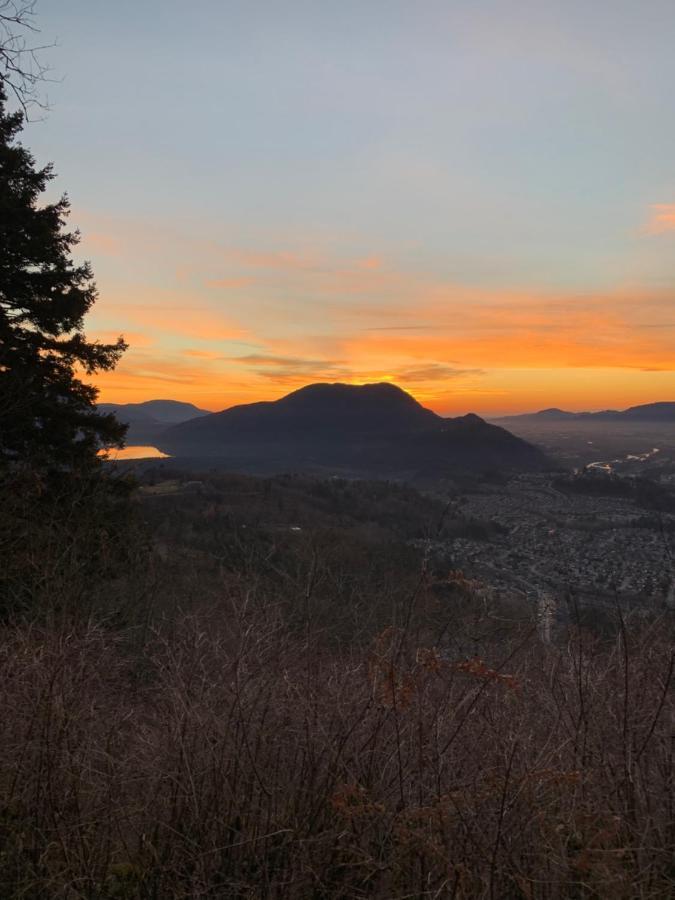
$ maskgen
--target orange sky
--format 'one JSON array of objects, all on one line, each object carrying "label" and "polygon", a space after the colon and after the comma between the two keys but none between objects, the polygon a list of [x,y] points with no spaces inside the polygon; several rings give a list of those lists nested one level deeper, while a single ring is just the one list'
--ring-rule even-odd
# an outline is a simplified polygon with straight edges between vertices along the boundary
[{"label": "orange sky", "polygon": [[[110,232],[94,229],[81,248],[94,259],[101,296],[90,318],[89,335],[107,341],[123,333],[131,347],[115,371],[97,376],[102,401],[134,402],[155,398],[186,400],[211,410],[262,399],[272,399],[314,381],[372,382],[393,380],[439,413],[462,413],[471,410],[486,414],[532,410],[552,405],[575,409],[607,408],[675,398],[675,289],[625,284],[608,289],[578,290],[469,286],[423,271],[406,271],[392,260],[366,250],[353,255],[312,244],[251,249],[176,235],[162,230],[109,223]],[[661,240],[673,238],[652,224]],[[654,211],[655,223],[664,216],[660,207]]]}]

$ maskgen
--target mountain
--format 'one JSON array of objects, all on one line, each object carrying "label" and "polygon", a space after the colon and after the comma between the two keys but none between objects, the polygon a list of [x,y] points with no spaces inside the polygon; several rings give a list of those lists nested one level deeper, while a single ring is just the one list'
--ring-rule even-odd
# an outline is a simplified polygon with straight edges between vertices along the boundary
[{"label": "mountain", "polygon": [[425,408],[403,390],[389,383],[356,386],[343,384],[313,384],[296,391],[276,401],[241,405],[168,428],[155,440],[159,449],[176,456],[215,459],[246,471],[271,471],[319,469],[346,470],[361,474],[396,474],[408,477],[450,474],[455,470],[516,469],[542,468],[547,461],[538,449],[503,429],[487,423],[475,415],[446,419]]},{"label": "mountain", "polygon": [[143,402],[123,404],[103,403],[98,405],[98,411],[108,413],[112,412],[117,415],[121,421],[127,422],[140,421],[147,419],[151,419],[159,424],[169,425],[180,423],[199,416],[208,415],[209,411],[203,410],[190,403],[171,400],[151,400]]},{"label": "mountain", "polygon": [[533,413],[517,415],[504,418],[516,420],[531,419],[541,421],[563,421],[575,418],[577,414],[556,408],[549,408]]},{"label": "mountain", "polygon": [[648,404],[631,407],[625,410],[606,410],[595,412],[569,412],[554,408],[547,409],[536,412],[496,418],[493,420],[505,423],[527,423],[567,421],[589,422],[636,422],[641,421],[648,422],[675,423],[675,402],[657,402]]},{"label": "mountain", "polygon": [[657,402],[653,403],[627,408],[621,415],[621,419],[635,421],[645,421],[675,423],[675,402]]},{"label": "mountain", "polygon": [[159,433],[169,426],[181,423],[200,416],[209,415],[208,411],[202,410],[190,403],[181,402],[172,400],[152,400],[139,403],[118,404],[108,403],[98,404],[97,410],[102,413],[112,413],[122,422],[129,425],[129,429],[127,433],[127,442],[141,444],[153,441]]}]

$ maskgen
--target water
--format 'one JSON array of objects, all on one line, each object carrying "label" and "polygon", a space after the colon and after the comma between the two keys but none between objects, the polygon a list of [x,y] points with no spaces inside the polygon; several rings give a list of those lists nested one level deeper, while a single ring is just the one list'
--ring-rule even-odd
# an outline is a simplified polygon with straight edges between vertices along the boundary
[{"label": "water", "polygon": [[651,450],[639,455],[632,454],[628,454],[625,458],[612,460],[608,462],[604,461],[599,461],[590,463],[585,466],[586,469],[597,469],[602,470],[608,473],[612,473],[617,465],[627,462],[635,461],[640,462],[644,462],[650,459],[660,452],[660,448],[653,448]]},{"label": "water", "polygon": [[145,445],[130,445],[121,450],[112,450],[106,453],[102,451],[101,455],[110,460],[115,461],[150,459],[166,459],[170,456],[153,446]]}]

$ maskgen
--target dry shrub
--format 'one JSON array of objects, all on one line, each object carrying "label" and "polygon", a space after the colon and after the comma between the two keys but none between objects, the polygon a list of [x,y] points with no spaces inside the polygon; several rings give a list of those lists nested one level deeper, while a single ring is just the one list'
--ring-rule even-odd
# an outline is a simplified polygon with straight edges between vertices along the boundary
[{"label": "dry shrub", "polygon": [[664,620],[634,629],[624,626],[615,642],[602,644],[580,631],[559,648],[541,647],[531,633],[481,647],[481,658],[453,658],[442,641],[417,647],[405,629],[387,629],[369,648],[331,649],[287,630],[274,606],[261,607],[246,593],[229,599],[229,615],[187,617],[167,630],[153,630],[139,655],[125,635],[84,624],[67,633],[27,626],[4,630],[0,658],[2,768],[0,779],[0,896],[10,898],[253,898],[360,897],[551,898],[670,897],[675,892],[673,763],[672,628]]}]

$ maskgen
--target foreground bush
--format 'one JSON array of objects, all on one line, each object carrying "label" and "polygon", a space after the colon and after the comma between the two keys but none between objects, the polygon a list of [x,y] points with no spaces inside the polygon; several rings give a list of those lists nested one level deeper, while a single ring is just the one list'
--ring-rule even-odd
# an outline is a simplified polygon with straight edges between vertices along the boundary
[{"label": "foreground bush", "polygon": [[51,622],[54,627],[62,627],[73,618],[80,620],[90,614],[119,616],[125,612],[124,598],[129,591],[123,583],[134,577],[138,583],[140,572],[147,581],[151,561],[145,551],[148,540],[131,504],[132,480],[120,477],[107,477],[99,471],[38,473],[26,468],[0,472],[0,623],[21,618]]},{"label": "foreground bush", "polygon": [[4,631],[0,664],[2,767],[0,787],[0,895],[7,898],[394,897],[516,898],[669,897],[675,892],[673,758],[672,634],[664,621],[621,630],[616,642],[601,644],[574,628],[558,649],[541,647],[530,631],[482,648],[483,658],[454,658],[448,643],[419,645],[402,629],[387,628],[367,649],[334,650],[287,631],[275,606],[261,609],[247,592],[214,615],[187,618],[164,633],[154,632],[139,656],[128,637],[88,625],[69,632],[23,627]]}]

